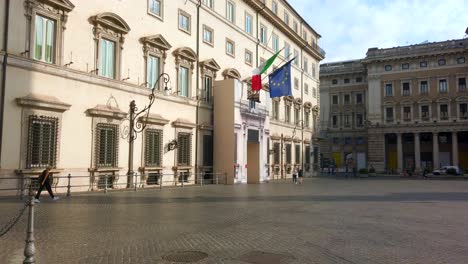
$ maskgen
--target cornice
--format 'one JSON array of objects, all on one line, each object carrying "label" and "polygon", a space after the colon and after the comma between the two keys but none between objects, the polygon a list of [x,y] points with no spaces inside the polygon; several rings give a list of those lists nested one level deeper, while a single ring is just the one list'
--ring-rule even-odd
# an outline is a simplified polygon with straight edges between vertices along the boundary
[{"label": "cornice", "polygon": [[128,113],[122,112],[119,108],[108,105],[103,105],[97,104],[94,108],[90,108],[86,111],[88,115],[92,116],[101,117],[111,118],[113,119],[120,120],[126,117]]},{"label": "cornice", "polygon": [[71,105],[65,103],[61,101],[55,97],[51,96],[35,94],[30,94],[28,95],[23,97],[17,98],[16,99],[17,104],[23,107],[42,109],[46,110],[59,112],[63,112],[69,109]]}]

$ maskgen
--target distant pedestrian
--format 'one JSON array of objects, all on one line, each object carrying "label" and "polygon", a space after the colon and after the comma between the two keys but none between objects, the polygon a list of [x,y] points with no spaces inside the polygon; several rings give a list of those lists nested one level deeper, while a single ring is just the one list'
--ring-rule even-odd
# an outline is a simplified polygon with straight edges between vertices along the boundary
[{"label": "distant pedestrian", "polygon": [[50,178],[52,175],[51,169],[52,169],[49,165],[40,175],[38,180],[40,185],[39,190],[38,190],[34,200],[34,202],[38,203],[40,202],[39,197],[40,199],[40,195],[44,187],[46,188],[50,196],[53,200],[57,200],[60,198],[56,196],[54,196],[50,183]]},{"label": "distant pedestrian", "polygon": [[303,180],[303,172],[302,167],[300,170],[299,168],[298,175],[299,179],[299,183],[302,184]]},{"label": "distant pedestrian", "polygon": [[297,179],[298,171],[296,167],[297,166],[294,166],[293,171],[293,183],[297,184]]},{"label": "distant pedestrian", "polygon": [[423,169],[423,174],[422,175],[424,179],[428,179],[428,175],[427,174],[428,172],[426,168]]}]

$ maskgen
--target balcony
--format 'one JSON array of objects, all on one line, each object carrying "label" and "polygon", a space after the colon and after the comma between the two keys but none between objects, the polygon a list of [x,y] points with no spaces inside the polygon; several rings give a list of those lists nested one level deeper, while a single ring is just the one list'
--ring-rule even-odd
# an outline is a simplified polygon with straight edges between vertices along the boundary
[{"label": "balcony", "polygon": [[239,105],[241,115],[242,114],[244,114],[262,118],[265,118],[268,114],[269,113],[265,106],[258,104],[257,103],[253,109],[249,104],[250,102],[246,100],[242,100]]},{"label": "balcony", "polygon": [[449,118],[449,116],[447,112],[441,112],[440,116],[440,120],[448,120]]}]

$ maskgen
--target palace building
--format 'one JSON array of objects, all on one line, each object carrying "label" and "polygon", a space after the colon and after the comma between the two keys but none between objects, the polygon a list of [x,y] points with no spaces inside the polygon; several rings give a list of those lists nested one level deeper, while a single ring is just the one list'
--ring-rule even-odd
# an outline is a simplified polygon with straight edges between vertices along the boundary
[{"label": "palace building", "polygon": [[468,167],[468,92],[467,88],[468,68],[466,61],[468,54],[468,38],[381,49],[373,48],[368,50],[366,58],[359,60],[328,63],[321,65],[320,71],[321,85],[321,127],[326,139],[321,143],[324,157],[335,161],[337,166],[343,166],[351,158],[357,162],[358,168],[366,168],[372,166],[378,171],[397,172],[404,170],[413,170],[417,172],[423,169],[432,169],[447,165],[457,165],[466,171]]},{"label": "palace building", "polygon": [[[124,186],[131,180],[124,176],[130,171],[137,172],[140,185],[150,184],[162,179],[176,183],[197,180],[196,176],[214,172],[225,173],[227,182],[261,182],[269,179],[290,177],[293,166],[302,167],[309,176],[318,162],[318,144],[314,136],[318,126],[319,74],[318,64],[326,55],[318,45],[320,36],[286,0],[113,0],[91,1],[63,0],[0,0],[0,59],[3,66],[1,74],[1,144],[0,185],[5,185],[1,177],[37,175],[47,166],[52,166],[56,176],[72,175],[72,184],[88,180],[91,188],[98,188],[101,175],[111,175],[112,184]],[[259,103],[248,100],[252,70],[281,49],[281,53],[275,61],[273,69],[295,57],[292,69],[294,95],[276,100],[269,99],[267,79]],[[129,104],[135,100],[136,113],[149,104],[149,96],[154,87],[154,102],[148,115],[140,115],[135,121],[145,126],[135,134],[130,147]],[[168,75],[167,83],[158,78],[163,72]],[[80,180],[74,176],[90,176]]]}]

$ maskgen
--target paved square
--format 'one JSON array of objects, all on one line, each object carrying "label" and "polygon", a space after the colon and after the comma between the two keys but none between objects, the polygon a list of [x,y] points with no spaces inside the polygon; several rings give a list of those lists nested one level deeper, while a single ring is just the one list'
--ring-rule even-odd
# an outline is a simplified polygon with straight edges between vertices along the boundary
[{"label": "paved square", "polygon": [[[468,260],[468,181],[454,180],[356,179],[337,179],[316,178],[306,179],[303,185],[281,184],[187,187],[183,189],[143,190],[137,192],[87,193],[53,202],[44,194],[42,203],[37,206],[36,236],[37,263],[172,263],[168,255],[185,257],[194,256],[202,259],[195,263],[265,263],[269,264],[280,263],[418,263],[425,264],[434,263],[465,264]],[[26,216],[10,232],[0,239],[0,263],[22,263],[25,236]],[[21,207],[17,200],[2,198],[0,202],[0,225],[4,224]]]}]

